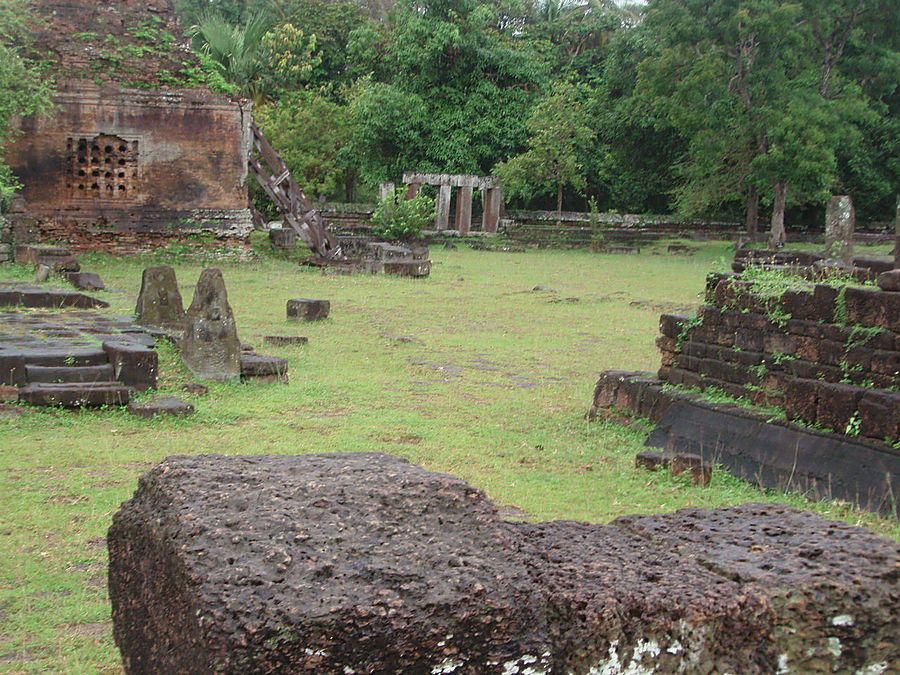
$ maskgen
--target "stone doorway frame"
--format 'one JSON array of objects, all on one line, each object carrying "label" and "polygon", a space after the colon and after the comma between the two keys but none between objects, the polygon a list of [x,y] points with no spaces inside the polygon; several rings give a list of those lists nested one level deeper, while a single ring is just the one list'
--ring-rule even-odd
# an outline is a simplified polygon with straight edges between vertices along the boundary
[{"label": "stone doorway frame", "polygon": [[[475,189],[481,190],[483,203],[482,230],[487,233],[496,233],[499,222],[505,208],[504,194],[499,177],[493,176],[480,177],[475,175],[404,172],[402,179],[407,188],[406,198],[411,199],[418,195],[424,185],[438,186],[438,193],[435,206],[435,231],[445,231],[450,229],[449,216],[453,188],[457,188],[456,205],[456,214],[453,228],[462,236],[467,236],[471,228],[473,193]],[[394,191],[393,183],[381,183],[379,196],[383,198]]]}]

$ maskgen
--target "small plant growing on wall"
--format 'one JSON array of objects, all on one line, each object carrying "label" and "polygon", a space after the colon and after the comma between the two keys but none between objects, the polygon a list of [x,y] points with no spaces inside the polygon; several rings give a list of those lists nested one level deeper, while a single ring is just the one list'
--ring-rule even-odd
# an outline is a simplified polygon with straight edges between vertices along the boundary
[{"label": "small plant growing on wall", "polygon": [[410,241],[420,238],[422,230],[432,223],[434,218],[434,199],[421,194],[412,199],[406,200],[406,192],[404,188],[398,188],[393,193],[380,201],[372,217],[373,232],[376,236],[391,240]]}]

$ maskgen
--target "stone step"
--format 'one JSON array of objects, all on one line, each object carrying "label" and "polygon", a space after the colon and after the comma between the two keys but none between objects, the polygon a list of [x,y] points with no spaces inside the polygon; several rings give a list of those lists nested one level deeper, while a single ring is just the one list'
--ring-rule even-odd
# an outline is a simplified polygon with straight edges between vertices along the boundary
[{"label": "stone step", "polygon": [[[101,347],[81,347],[69,348],[62,346],[56,345],[44,348],[29,346],[18,351],[26,365],[52,366],[56,367],[73,366],[89,366],[100,365],[108,363],[107,353]],[[7,351],[4,356],[12,356],[11,351]]]},{"label": "stone step", "polygon": [[34,383],[20,389],[19,394],[19,401],[33,405],[60,406],[69,408],[84,407],[97,407],[105,405],[118,406],[127,405],[129,401],[129,389],[117,382],[99,382],[95,383]]},{"label": "stone step", "polygon": [[89,366],[45,366],[30,364],[25,364],[26,378],[29,383],[81,383],[108,382],[114,380],[113,367],[109,364],[105,364]]}]

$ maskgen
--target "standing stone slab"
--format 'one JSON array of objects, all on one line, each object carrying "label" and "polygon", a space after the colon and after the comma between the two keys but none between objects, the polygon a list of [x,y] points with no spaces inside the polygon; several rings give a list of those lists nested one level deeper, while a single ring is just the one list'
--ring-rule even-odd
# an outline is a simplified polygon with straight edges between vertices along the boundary
[{"label": "standing stone slab", "polygon": [[239,377],[241,345],[237,335],[235,320],[227,298],[227,293],[221,271],[217,269],[206,269],[201,273],[192,302],[184,317],[184,334],[181,343],[181,357],[188,369],[198,378],[219,381],[227,381]]},{"label": "standing stone slab", "polygon": [[178,289],[174,268],[168,266],[148,267],[143,271],[142,284],[135,311],[138,323],[155,326],[159,326],[179,330],[183,327],[184,313],[182,298]]},{"label": "standing stone slab", "polygon": [[287,307],[286,309],[287,319],[297,321],[301,320],[312,321],[324,319],[328,317],[330,310],[330,301],[319,299],[292,299],[287,301]]},{"label": "standing stone slab", "polygon": [[852,266],[853,252],[853,238],[855,226],[855,210],[850,196],[834,196],[829,200],[826,211],[826,237],[825,254],[826,258],[839,258],[844,266]]},{"label": "standing stone slab", "polygon": [[385,454],[226,457],[186,456],[169,458],[140,479],[138,490],[114,517],[109,533],[109,588],[116,641],[128,673],[314,673],[322,675],[393,673],[477,675],[595,675],[599,673],[775,673],[784,661],[797,673],[867,672],[900,657],[900,546],[869,532],[779,505],[755,505],[712,511],[685,510],[668,516],[623,518],[611,525],[570,522],[531,523],[503,521],[484,493],[453,477],[432,473]]}]

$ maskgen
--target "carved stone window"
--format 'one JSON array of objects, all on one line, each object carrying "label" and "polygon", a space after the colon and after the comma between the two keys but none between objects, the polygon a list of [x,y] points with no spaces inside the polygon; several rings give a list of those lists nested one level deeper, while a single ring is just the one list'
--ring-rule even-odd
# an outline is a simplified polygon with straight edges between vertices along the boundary
[{"label": "carved stone window", "polygon": [[139,152],[137,140],[127,140],[114,135],[101,134],[93,138],[82,138],[71,137],[67,138],[66,188],[71,198],[110,201],[127,201],[136,199],[138,194],[138,162]]}]

